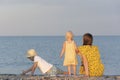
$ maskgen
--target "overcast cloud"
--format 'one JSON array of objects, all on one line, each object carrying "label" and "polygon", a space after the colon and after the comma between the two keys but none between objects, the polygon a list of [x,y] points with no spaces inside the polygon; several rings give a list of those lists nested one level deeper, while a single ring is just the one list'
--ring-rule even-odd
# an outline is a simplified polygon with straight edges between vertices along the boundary
[{"label": "overcast cloud", "polygon": [[17,35],[15,36],[24,35],[64,35],[66,31],[71,30],[73,31],[75,35],[81,35],[87,32],[89,32],[95,35],[120,35],[120,0],[0,0],[0,36],[9,35]]}]

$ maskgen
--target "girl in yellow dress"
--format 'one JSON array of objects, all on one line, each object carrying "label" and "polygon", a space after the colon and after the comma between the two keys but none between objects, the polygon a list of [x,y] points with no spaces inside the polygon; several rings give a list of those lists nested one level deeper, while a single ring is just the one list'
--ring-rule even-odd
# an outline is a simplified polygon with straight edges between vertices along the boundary
[{"label": "girl in yellow dress", "polygon": [[66,40],[63,44],[63,46],[60,56],[61,58],[65,52],[64,64],[62,65],[67,66],[68,70],[68,74],[71,75],[71,71],[73,70],[75,76],[76,74],[76,66],[78,63],[77,59],[76,54],[77,47],[75,41],[73,39],[73,33],[70,31],[69,30],[66,34]]},{"label": "girl in yellow dress", "polygon": [[80,52],[80,55],[82,59],[82,64],[80,68],[80,74],[85,74],[87,76],[102,76],[104,71],[104,66],[101,61],[99,51],[97,46],[92,45],[93,40],[93,36],[89,33],[86,33],[83,37],[83,45],[82,46],[78,46],[80,47],[78,48]]}]

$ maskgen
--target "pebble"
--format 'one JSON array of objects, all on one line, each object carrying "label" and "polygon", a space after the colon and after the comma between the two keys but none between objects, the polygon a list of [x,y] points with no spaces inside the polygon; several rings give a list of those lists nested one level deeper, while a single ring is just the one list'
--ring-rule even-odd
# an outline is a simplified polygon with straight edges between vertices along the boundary
[{"label": "pebble", "polygon": [[0,74],[0,80],[120,80],[120,76],[109,76],[95,77],[91,77],[87,78],[82,76],[72,77],[74,76],[39,76],[41,75],[30,76],[26,75],[26,76],[21,75],[7,74]]}]

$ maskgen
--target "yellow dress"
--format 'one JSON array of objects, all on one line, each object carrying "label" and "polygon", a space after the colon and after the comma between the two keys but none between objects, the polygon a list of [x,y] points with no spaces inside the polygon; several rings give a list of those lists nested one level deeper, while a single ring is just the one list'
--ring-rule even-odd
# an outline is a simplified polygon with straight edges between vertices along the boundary
[{"label": "yellow dress", "polygon": [[76,55],[75,46],[75,42],[74,41],[70,42],[66,41],[65,43],[66,45],[65,49],[65,53],[64,64],[63,63],[64,66],[77,65],[78,63]]},{"label": "yellow dress", "polygon": [[[97,46],[93,46],[85,45],[86,46],[81,46],[78,48],[81,53],[81,55],[83,55],[87,58],[88,64],[89,76],[102,76],[104,72],[104,66],[101,61],[99,51]],[[84,68],[83,64],[80,68],[80,74],[85,74]]]}]

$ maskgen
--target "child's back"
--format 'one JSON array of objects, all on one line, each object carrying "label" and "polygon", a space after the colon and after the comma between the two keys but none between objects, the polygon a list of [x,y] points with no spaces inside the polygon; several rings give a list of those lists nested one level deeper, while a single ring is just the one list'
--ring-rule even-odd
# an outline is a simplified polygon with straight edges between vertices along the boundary
[{"label": "child's back", "polygon": [[78,64],[76,56],[75,47],[75,42],[72,40],[71,42],[67,41],[65,41],[65,46],[66,44],[65,49],[65,53],[64,66],[73,65],[77,65]]},{"label": "child's back", "polygon": [[45,73],[53,67],[54,66],[43,59],[39,56],[35,56],[34,58],[34,62],[38,62],[38,66],[37,64],[38,68],[42,71],[42,73],[46,74]]}]

